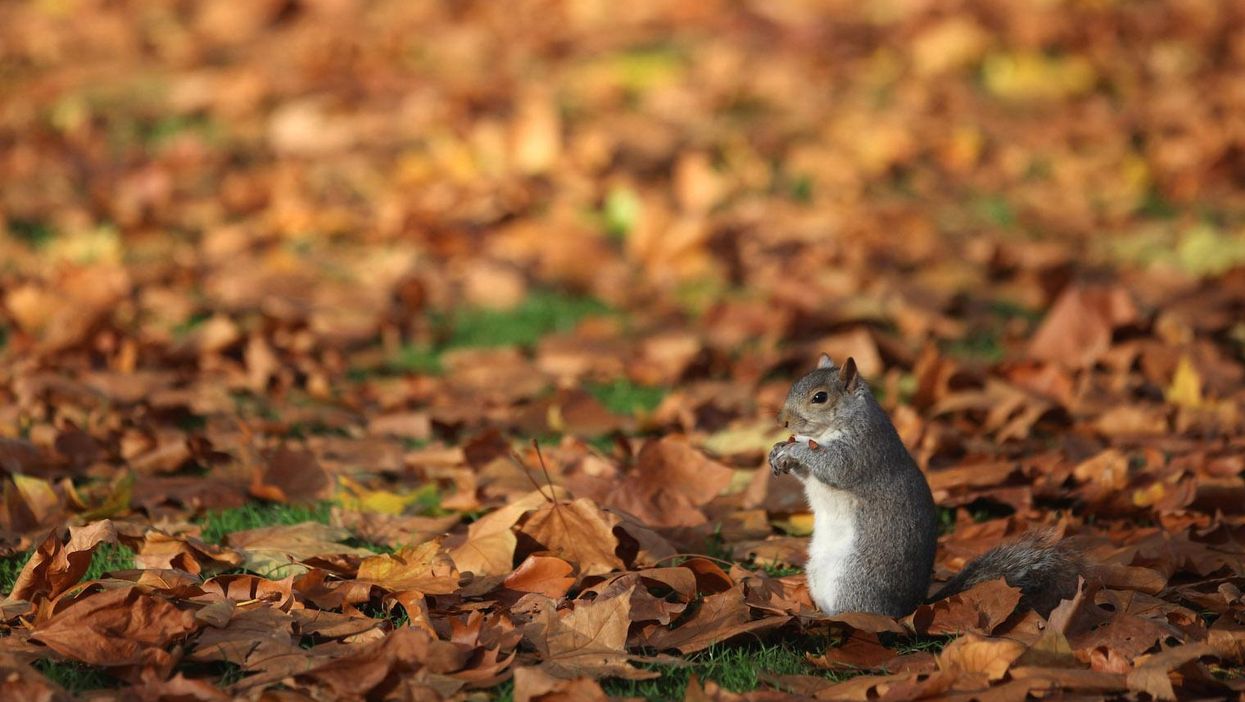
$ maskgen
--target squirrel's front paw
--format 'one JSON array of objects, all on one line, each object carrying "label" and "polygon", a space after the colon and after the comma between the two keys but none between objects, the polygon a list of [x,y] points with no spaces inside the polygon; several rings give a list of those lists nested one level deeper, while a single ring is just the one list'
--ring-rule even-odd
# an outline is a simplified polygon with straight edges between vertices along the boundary
[{"label": "squirrel's front paw", "polygon": [[793,473],[799,476],[807,474],[807,468],[792,455],[791,449],[799,444],[788,441],[775,444],[770,453],[769,460],[772,471],[775,476],[788,473]]},{"label": "squirrel's front paw", "polygon": [[768,461],[774,475],[778,475],[783,472],[780,468],[780,458],[783,454],[785,449],[789,444],[789,441],[775,443],[769,454]]}]

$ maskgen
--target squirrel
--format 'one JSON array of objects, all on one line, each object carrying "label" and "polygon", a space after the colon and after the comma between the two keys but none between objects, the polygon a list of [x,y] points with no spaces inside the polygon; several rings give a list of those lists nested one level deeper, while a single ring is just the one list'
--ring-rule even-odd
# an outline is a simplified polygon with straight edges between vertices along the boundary
[{"label": "squirrel", "polygon": [[849,356],[841,369],[823,352],[815,369],[794,382],[777,420],[795,433],[786,441],[776,443],[768,456],[774,475],[791,474],[801,480],[815,520],[806,569],[808,585],[814,602],[825,614],[854,611],[901,617],[920,605],[952,596],[977,584],[1001,577],[1022,592],[1021,604],[1047,616],[1060,600],[1074,597],[1083,565],[1077,551],[1046,532],[1032,532],[994,549],[973,560],[934,595],[927,597],[937,543],[937,514],[930,486]]}]

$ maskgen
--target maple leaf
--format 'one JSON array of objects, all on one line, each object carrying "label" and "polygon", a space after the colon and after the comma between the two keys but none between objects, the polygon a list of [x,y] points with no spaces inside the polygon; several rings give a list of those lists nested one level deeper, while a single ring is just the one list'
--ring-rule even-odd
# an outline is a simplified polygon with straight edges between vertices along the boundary
[{"label": "maple leaf", "polygon": [[12,600],[23,599],[32,601],[39,597],[54,598],[78,582],[87,571],[96,548],[102,543],[117,543],[117,531],[110,520],[102,520],[83,527],[70,527],[68,541],[63,544],[55,534],[50,534],[31,556],[19,574],[7,599]]},{"label": "maple leaf", "polygon": [[138,588],[129,587],[102,591],[80,596],[69,605],[32,630],[31,636],[61,655],[90,664],[104,666],[141,665],[167,671],[176,660],[164,649],[171,643],[181,639],[200,627],[192,612],[179,608],[165,599],[142,593]]},{"label": "maple leaf", "polygon": [[558,557],[534,555],[529,556],[504,579],[503,583],[506,588],[520,592],[537,593],[553,599],[564,596],[577,579],[571,575],[575,567]]},{"label": "maple leaf", "polygon": [[949,598],[930,604],[922,604],[907,619],[918,633],[939,634],[957,634],[965,632],[974,632],[988,635],[1011,615],[1020,601],[1021,594],[1019,589],[1008,585],[1001,579],[982,583]]},{"label": "maple leaf", "polygon": [[360,562],[356,576],[358,580],[375,583],[391,591],[417,591],[424,594],[451,594],[459,588],[459,574],[452,559],[444,552],[439,541],[428,541],[416,546],[407,547],[391,555],[383,554],[369,557]]},{"label": "maple leaf", "polygon": [[616,554],[618,540],[612,529],[620,522],[619,518],[603,510],[585,497],[571,502],[552,502],[534,511],[523,524],[521,531],[549,551],[577,564],[583,573],[590,575],[603,573],[622,568],[624,564]]},{"label": "maple leaf", "polygon": [[245,558],[243,566],[248,569],[274,579],[307,572],[309,567],[302,562],[318,557],[345,555],[365,557],[373,555],[370,550],[340,544],[350,536],[345,530],[311,522],[296,525],[264,527],[230,534],[227,539],[229,545],[239,550]]},{"label": "maple leaf", "polygon": [[541,654],[542,669],[557,677],[572,679],[581,676],[599,677],[610,676],[637,679],[656,677],[657,673],[638,670],[631,667],[626,650],[630,616],[630,606],[632,586],[612,597],[590,601],[577,601],[570,611],[560,615],[548,598],[541,599],[539,611],[524,628],[523,636]]},{"label": "maple leaf", "polygon": [[599,685],[593,679],[585,677],[568,680],[553,676],[536,667],[521,667],[514,670],[514,699],[518,702],[556,702],[560,700],[583,700],[587,702],[604,702],[609,699]]},{"label": "maple leaf", "polygon": [[5,682],[5,691],[15,699],[30,700],[40,702],[68,702],[74,698],[59,685],[43,676],[32,667],[21,660],[11,652],[3,651],[0,655],[0,672]]},{"label": "maple leaf", "polygon": [[991,681],[1002,679],[1012,664],[1026,651],[1026,645],[1015,640],[999,638],[988,638],[969,632],[949,643],[938,656],[939,664],[942,669],[966,673],[982,673]]},{"label": "maple leaf", "polygon": [[695,652],[744,633],[765,631],[777,628],[788,622],[789,616],[765,616],[755,619],[751,615],[751,610],[744,602],[743,584],[706,597],[692,616],[674,628],[647,627],[637,639],[639,644],[661,650],[675,649],[684,654]]},{"label": "maple leaf", "polygon": [[714,498],[730,484],[732,472],[693,448],[684,440],[674,437],[664,437],[658,440],[649,442],[641,449],[633,475],[622,484],[621,488],[610,492],[605,504],[635,516],[646,524],[654,526],[692,526],[704,523],[707,519],[699,508]]},{"label": "maple leaf", "polygon": [[511,529],[525,514],[538,508],[548,500],[543,492],[534,491],[507,505],[484,516],[470,525],[464,542],[450,551],[451,557],[460,571],[486,575],[500,575],[510,572],[513,567],[517,539]]},{"label": "maple leaf", "polygon": [[453,643],[432,639],[427,633],[404,627],[377,641],[354,649],[350,654],[324,662],[295,676],[296,681],[321,685],[336,696],[368,696],[381,697],[391,694],[401,694],[408,697],[432,695],[436,698],[451,695],[462,687],[464,683],[447,675],[464,667],[470,653],[468,649]]}]

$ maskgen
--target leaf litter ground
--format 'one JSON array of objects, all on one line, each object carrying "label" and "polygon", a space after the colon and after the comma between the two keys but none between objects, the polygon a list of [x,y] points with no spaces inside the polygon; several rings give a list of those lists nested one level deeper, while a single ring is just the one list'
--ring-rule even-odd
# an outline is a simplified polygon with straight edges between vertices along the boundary
[{"label": "leaf litter ground", "polygon": [[[1230,5],[1168,2],[1024,5],[1001,12],[982,3],[844,6],[805,4],[279,2],[184,5],[83,1],[0,6],[0,591],[0,658],[7,694],[22,699],[719,699],[1227,699],[1245,692],[1245,201],[1241,200],[1242,13]],[[1019,593],[996,581],[894,619],[852,613],[828,618],[813,609],[800,568],[812,523],[797,487],[763,466],[787,385],[822,351],[855,358],[932,484],[943,520],[935,578],[941,582],[987,548],[1041,526],[1080,543],[1092,565],[1077,596],[1044,618],[1016,609]]]}]

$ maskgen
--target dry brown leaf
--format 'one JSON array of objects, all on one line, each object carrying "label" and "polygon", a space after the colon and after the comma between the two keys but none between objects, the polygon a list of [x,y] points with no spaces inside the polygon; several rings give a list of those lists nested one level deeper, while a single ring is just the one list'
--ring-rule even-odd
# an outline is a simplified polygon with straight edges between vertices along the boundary
[{"label": "dry brown leaf", "polygon": [[938,656],[940,669],[971,674],[983,674],[991,681],[1001,680],[1014,662],[1026,651],[1027,647],[1021,642],[1003,638],[988,638],[969,632],[949,643]]},{"label": "dry brown leaf", "polygon": [[331,494],[332,482],[329,476],[314,455],[307,451],[297,451],[283,447],[264,456],[263,464],[254,468],[250,492],[256,498],[278,502],[304,502],[327,498]]},{"label": "dry brown leaf", "polygon": [[5,694],[13,699],[34,702],[68,702],[74,698],[59,685],[53,682],[10,652],[0,652],[0,677],[3,681]]},{"label": "dry brown leaf", "polygon": [[514,669],[514,699],[518,702],[577,702],[581,700],[588,702],[605,702],[608,698],[595,680],[586,677],[568,680],[555,677],[538,668],[528,667],[522,667]]},{"label": "dry brown leaf", "polygon": [[138,588],[126,587],[87,594],[79,597],[67,607],[33,629],[30,636],[63,656],[93,665],[104,666],[140,665],[166,671],[176,660],[166,649],[198,628],[193,611],[178,608],[165,599],[142,593]]},{"label": "dry brown leaf", "polygon": [[373,643],[355,648],[348,654],[320,664],[295,676],[297,682],[321,685],[335,696],[376,696],[396,693],[411,697],[434,695],[438,698],[457,692],[464,684],[447,675],[462,668],[467,661],[469,651],[453,643],[431,639],[427,633],[410,628],[402,628]]},{"label": "dry brown leaf", "polygon": [[541,655],[543,670],[557,677],[571,679],[583,676],[595,677],[612,676],[636,679],[657,676],[631,667],[627,653],[627,637],[630,624],[630,606],[631,592],[629,588],[610,598],[589,602],[577,601],[573,609],[561,614],[555,610],[553,602],[546,598],[541,599],[538,614],[523,628],[523,636]]},{"label": "dry brown leaf", "polygon": [[584,497],[572,502],[555,502],[544,505],[531,514],[521,528],[521,532],[549,551],[578,565],[581,572],[587,575],[604,573],[623,568],[624,564],[615,553],[618,546],[618,540],[613,531],[620,520]]},{"label": "dry brown leaf", "polygon": [[512,528],[525,514],[547,503],[549,498],[542,491],[534,491],[486,515],[469,526],[465,541],[450,551],[451,557],[461,572],[473,572],[478,575],[504,575],[513,569],[517,540]]},{"label": "dry brown leaf", "polygon": [[444,552],[438,540],[407,547],[393,554],[382,554],[368,557],[360,562],[356,576],[357,580],[374,583],[394,592],[415,591],[425,594],[451,594],[459,588],[459,574],[452,559]]},{"label": "dry brown leaf", "polygon": [[982,583],[952,597],[929,604],[920,605],[908,619],[915,631],[925,634],[960,634],[969,632],[989,635],[1013,613],[1021,598],[1020,590],[1008,585],[1001,579]]},{"label": "dry brown leaf", "polygon": [[842,644],[828,649],[820,656],[809,656],[808,661],[817,667],[832,670],[848,670],[859,669],[868,670],[888,667],[887,664],[898,656],[897,652],[883,645],[879,640],[876,634],[864,631],[854,631]]},{"label": "dry brown leaf", "polygon": [[750,609],[744,602],[743,585],[737,585],[731,589],[708,596],[702,601],[694,614],[675,628],[652,626],[644,628],[636,639],[637,644],[663,651],[672,649],[684,654],[695,652],[744,633],[761,632],[779,627],[789,621],[789,616],[766,616],[756,619],[752,618]]},{"label": "dry brown leaf", "polygon": [[1029,348],[1029,354],[1035,358],[1077,367],[1089,366],[1109,349],[1114,328],[1135,322],[1138,312],[1128,292],[1121,288],[1075,285],[1071,285],[1062,292],[1033,338]]},{"label": "dry brown leaf", "polygon": [[299,524],[265,527],[229,534],[227,538],[228,545],[239,550],[245,558],[243,566],[247,569],[273,579],[277,579],[307,572],[308,566],[303,562],[319,557],[346,555],[365,557],[373,555],[369,550],[342,544],[350,535],[344,530],[313,522]]},{"label": "dry brown leaf", "polygon": [[116,529],[110,520],[102,520],[83,527],[70,527],[68,540],[63,544],[55,534],[50,534],[32,555],[19,574],[7,599],[34,601],[41,597],[55,598],[77,583],[89,568],[95,550],[100,543],[117,543]]},{"label": "dry brown leaf", "polygon": [[432,517],[416,515],[397,515],[357,512],[334,507],[331,513],[330,523],[334,526],[345,528],[358,538],[367,542],[396,548],[408,545],[422,543],[430,539],[443,536],[460,521],[460,516],[452,514],[441,517]]},{"label": "dry brown leaf", "polygon": [[156,531],[148,531],[135,557],[135,567],[147,569],[160,569],[173,568],[197,575],[204,571],[205,565],[210,571],[238,567],[243,563],[243,556],[234,550],[219,546],[207,544],[197,539],[173,536]]},{"label": "dry brown leaf", "polygon": [[560,558],[550,556],[530,555],[503,581],[505,587],[520,592],[540,594],[555,600],[565,595],[577,579],[571,575],[575,569],[571,564]]},{"label": "dry brown leaf", "polygon": [[706,519],[700,508],[722,492],[730,483],[732,472],[695,449],[684,440],[674,437],[666,437],[659,440],[649,442],[641,449],[634,472],[623,482],[619,489],[611,492],[606,499],[606,506],[620,510],[636,517],[644,524],[660,527],[691,526],[704,523]]}]

